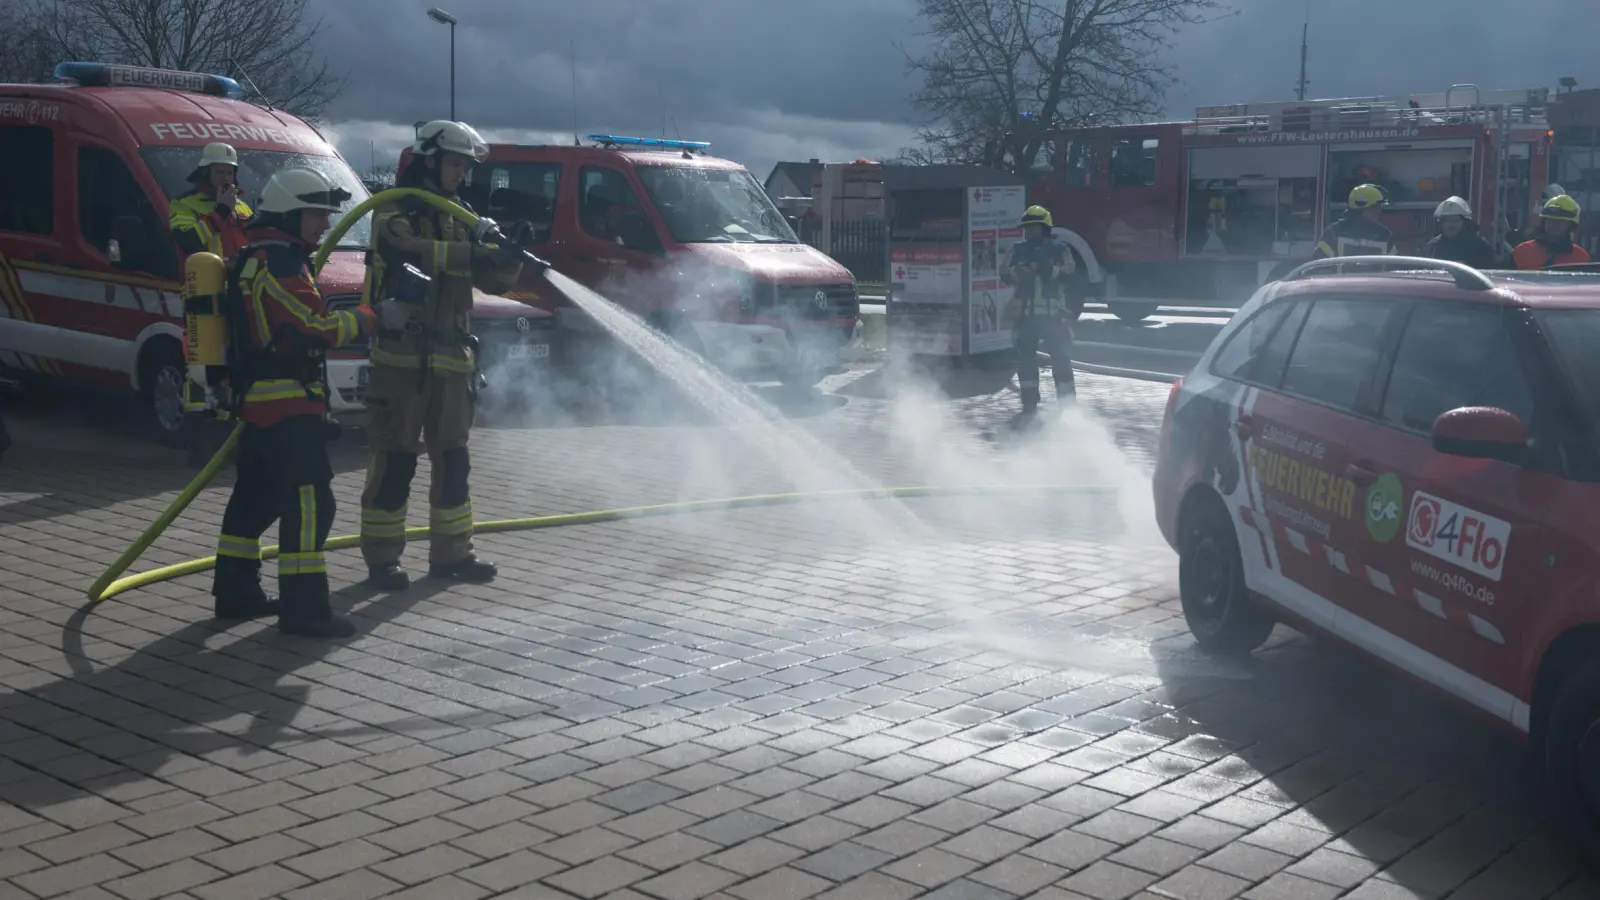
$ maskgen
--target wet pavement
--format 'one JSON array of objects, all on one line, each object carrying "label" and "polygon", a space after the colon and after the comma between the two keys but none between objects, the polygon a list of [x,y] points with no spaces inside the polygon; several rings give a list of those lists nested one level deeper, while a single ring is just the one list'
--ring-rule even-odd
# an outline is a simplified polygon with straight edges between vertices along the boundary
[{"label": "wet pavement", "polygon": [[[211,620],[204,576],[150,586],[84,610],[83,589],[191,477],[170,452],[125,443],[102,423],[23,411],[0,479],[0,898],[478,897],[775,900],[810,898],[1313,900],[1593,898],[1600,887],[1542,821],[1520,750],[1493,730],[1346,654],[1282,628],[1252,661],[1223,664],[1195,654],[1176,607],[1174,554],[1133,533],[1126,499],[1031,495],[794,505],[481,536],[480,549],[503,565],[495,585],[448,588],[423,580],[405,594],[375,595],[357,586],[359,555],[332,554],[335,584],[362,633],[342,645],[282,637],[264,622],[223,628]],[[814,487],[720,428],[660,413],[647,423],[481,428],[473,439],[479,520]],[[1016,396],[980,379],[950,403],[948,432],[893,422],[879,377],[862,368],[829,381],[830,395],[792,414],[799,427],[883,482],[990,483],[1023,476],[1106,481],[1117,474],[1093,428],[1076,424],[1055,457],[975,440],[1009,416]],[[1167,390],[1164,385],[1079,374],[1082,401],[1137,466],[1148,464]],[[209,554],[227,487],[223,478],[149,552],[139,568]],[[340,534],[352,528],[364,461],[357,440],[337,456]],[[412,518],[424,516],[422,466]]]}]

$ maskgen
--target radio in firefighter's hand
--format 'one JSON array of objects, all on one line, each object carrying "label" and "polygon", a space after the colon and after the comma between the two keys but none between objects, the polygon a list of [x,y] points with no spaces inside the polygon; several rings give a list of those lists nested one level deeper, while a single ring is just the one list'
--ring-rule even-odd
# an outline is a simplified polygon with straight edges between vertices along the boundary
[{"label": "radio in firefighter's hand", "polygon": [[186,263],[183,295],[185,320],[185,353],[190,375],[186,408],[192,411],[205,410],[207,390],[216,390],[225,380],[227,360],[227,323],[222,306],[226,280],[226,265],[219,255],[203,251],[189,255]]}]

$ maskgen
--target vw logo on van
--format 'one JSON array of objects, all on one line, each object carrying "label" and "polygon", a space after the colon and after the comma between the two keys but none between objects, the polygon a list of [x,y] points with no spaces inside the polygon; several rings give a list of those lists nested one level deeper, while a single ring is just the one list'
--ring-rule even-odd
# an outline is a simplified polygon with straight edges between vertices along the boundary
[{"label": "vw logo on van", "polygon": [[516,321],[516,326],[519,332],[524,333],[528,333],[531,328],[531,322],[525,317],[519,317]]},{"label": "vw logo on van", "polygon": [[827,294],[823,291],[818,290],[814,296],[814,304],[818,310],[825,310],[827,307]]}]

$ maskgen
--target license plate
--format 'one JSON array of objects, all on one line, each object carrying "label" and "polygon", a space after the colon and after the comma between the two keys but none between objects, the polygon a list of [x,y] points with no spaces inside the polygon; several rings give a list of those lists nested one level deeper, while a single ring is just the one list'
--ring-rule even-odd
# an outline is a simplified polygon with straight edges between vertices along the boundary
[{"label": "license plate", "polygon": [[519,359],[540,359],[549,357],[550,348],[549,344],[513,344],[508,347],[508,358]]},{"label": "license plate", "polygon": [[358,387],[365,387],[369,385],[370,371],[369,367],[363,366],[358,371]]}]

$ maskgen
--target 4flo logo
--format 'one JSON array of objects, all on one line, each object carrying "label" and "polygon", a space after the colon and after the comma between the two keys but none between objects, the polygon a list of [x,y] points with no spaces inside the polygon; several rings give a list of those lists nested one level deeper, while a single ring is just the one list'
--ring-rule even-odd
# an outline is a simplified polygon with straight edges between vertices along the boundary
[{"label": "4flo logo", "polygon": [[1508,522],[1421,491],[1416,491],[1413,495],[1407,523],[1406,543],[1412,548],[1495,581],[1502,578],[1504,560],[1512,529]]}]

